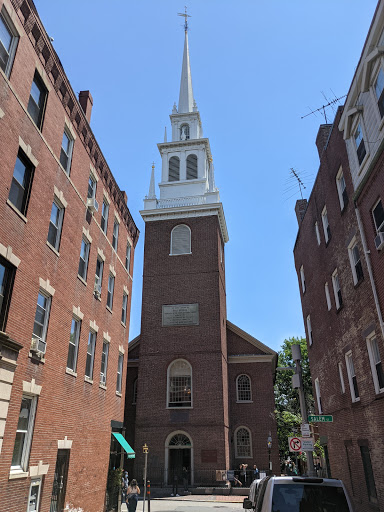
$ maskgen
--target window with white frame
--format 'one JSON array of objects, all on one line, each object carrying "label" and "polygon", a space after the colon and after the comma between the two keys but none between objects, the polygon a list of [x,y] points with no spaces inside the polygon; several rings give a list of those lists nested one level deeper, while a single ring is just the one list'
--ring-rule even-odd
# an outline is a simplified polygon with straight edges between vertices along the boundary
[{"label": "window with white frame", "polygon": [[103,259],[99,256],[98,255],[96,264],[95,281],[95,293],[101,296],[103,271],[104,263]]},{"label": "window with white frame", "polygon": [[61,234],[64,214],[64,208],[57,198],[54,199],[52,206],[49,227],[47,241],[55,250],[59,250]]},{"label": "window with white frame", "polygon": [[327,244],[331,237],[330,225],[329,224],[328,218],[327,209],[328,208],[324,207],[322,213],[322,221],[325,239],[325,240]]},{"label": "window with white frame", "polygon": [[119,226],[119,223],[117,219],[115,218],[113,230],[112,242],[112,246],[115,251],[117,252],[118,244]]},{"label": "window with white frame", "polygon": [[66,173],[69,175],[70,173],[71,164],[73,148],[74,140],[72,135],[70,131],[65,126],[64,130],[60,156],[60,162]]},{"label": "window with white frame", "polygon": [[104,233],[107,233],[108,220],[109,210],[109,203],[106,198],[104,198],[102,206],[101,219],[101,228]]},{"label": "window with white frame", "polygon": [[308,340],[310,345],[312,345],[313,341],[313,335],[312,331],[311,320],[310,315],[308,315],[306,320],[307,324]]},{"label": "window with white frame", "polygon": [[31,511],[38,512],[40,508],[41,483],[41,478],[35,478],[37,479],[32,479],[30,485],[28,501],[28,507],[27,511],[29,512]]},{"label": "window with white frame", "polygon": [[321,241],[320,237],[320,233],[318,225],[318,223],[316,220],[315,225],[315,229],[316,237],[318,245],[320,245]]},{"label": "window with white frame", "polygon": [[175,181],[179,181],[180,179],[180,161],[179,157],[175,156],[172,156],[169,160],[169,173],[168,177],[170,182]]},{"label": "window with white frame", "polygon": [[3,5],[3,7],[0,13],[0,67],[3,71],[8,78],[9,78],[11,70],[19,38],[19,36],[6,10]]},{"label": "window with white frame", "polygon": [[78,274],[84,281],[86,281],[87,275],[88,262],[89,258],[89,253],[90,245],[89,241],[84,238],[82,240],[81,247],[79,263]]},{"label": "window with white frame", "polygon": [[131,245],[128,239],[127,243],[126,252],[125,264],[125,268],[126,268],[129,273],[130,271],[131,253]]},{"label": "window with white frame", "polygon": [[0,331],[5,332],[7,320],[8,312],[11,300],[13,284],[16,271],[16,269],[9,261],[5,259],[0,256]]},{"label": "window with white frame", "polygon": [[187,156],[186,163],[186,176],[187,180],[196,179],[198,178],[198,160],[197,155],[193,154],[191,154]]},{"label": "window with white frame", "polygon": [[94,360],[96,341],[96,332],[90,330],[89,333],[87,349],[86,362],[85,376],[89,378],[89,379],[93,379],[93,374]]},{"label": "window with white frame", "polygon": [[17,428],[11,466],[11,470],[17,470],[26,471],[28,467],[29,457],[32,440],[34,426],[34,422],[37,402],[37,396],[23,395],[22,399]]},{"label": "window with white frame", "polygon": [[343,374],[342,363],[339,362],[338,365],[339,377],[340,379],[341,391],[344,395],[345,391],[345,386]]},{"label": "window with white frame", "polygon": [[372,213],[377,233],[382,232],[384,232],[384,210],[381,199],[375,205],[372,210]]},{"label": "window with white frame", "polygon": [[108,287],[107,298],[107,302],[106,304],[109,309],[112,310],[113,302],[114,287],[115,277],[111,274],[110,273],[108,280]]},{"label": "window with white frame", "polygon": [[187,124],[182,124],[180,128],[180,140],[189,140],[190,138],[190,132],[189,125]]},{"label": "window with white frame", "polygon": [[377,98],[379,111],[382,118],[384,115],[384,73],[382,68],[380,67],[378,75],[375,84],[375,91]]},{"label": "window with white frame", "polygon": [[122,389],[122,383],[123,367],[124,355],[121,353],[119,353],[118,363],[117,368],[117,374],[116,391],[119,393],[121,393]]},{"label": "window with white frame", "polygon": [[236,380],[237,402],[251,402],[252,400],[251,387],[251,380],[249,376],[245,374],[243,374],[238,376]]},{"label": "window with white frame", "polygon": [[352,402],[355,402],[360,400],[358,387],[356,375],[353,362],[352,356],[352,352],[350,351],[345,354],[347,372],[351,395]]},{"label": "window with white frame", "polygon": [[336,306],[336,309],[339,310],[342,306],[343,303],[341,290],[339,277],[337,269],[336,268],[332,275],[332,281],[333,287]]},{"label": "window with white frame", "polygon": [[363,272],[359,249],[358,248],[357,242],[354,238],[348,248],[348,250],[353,277],[353,281],[355,285],[359,283],[363,278]]},{"label": "window with white frame", "polygon": [[191,231],[188,225],[183,224],[179,224],[172,229],[171,236],[171,249],[170,254],[174,255],[191,254]]},{"label": "window with white frame", "polygon": [[302,292],[304,293],[306,291],[306,287],[304,271],[303,264],[300,268],[300,274],[301,282]]},{"label": "window with white frame", "polygon": [[32,185],[35,168],[29,160],[21,150],[19,150],[15,165],[11,184],[9,194],[9,201],[26,217]]},{"label": "window with white frame", "polygon": [[376,335],[373,333],[367,340],[367,345],[369,356],[372,374],[375,390],[376,394],[384,392],[384,374],[382,365],[380,352],[378,344]]},{"label": "window with white frame", "polygon": [[189,408],[192,406],[192,367],[187,361],[180,359],[171,362],[168,368],[168,396],[167,403],[168,407]]},{"label": "window with white frame", "polygon": [[89,178],[88,185],[87,198],[90,199],[95,198],[96,196],[96,192],[97,182],[95,178],[92,173],[90,173]]},{"label": "window with white frame", "polygon": [[39,130],[41,130],[44,116],[48,91],[42,79],[36,70],[33,80],[27,109],[29,114]]},{"label": "window with white frame", "polygon": [[250,430],[246,427],[242,426],[237,429],[235,433],[235,458],[248,458],[252,457],[252,453],[251,436]]},{"label": "window with white frame", "polygon": [[108,342],[104,340],[103,343],[101,361],[100,378],[100,382],[102,385],[106,385],[107,374],[108,358],[109,348],[109,344]]},{"label": "window with white frame", "polygon": [[125,325],[124,326],[126,325],[127,317],[127,307],[128,297],[126,293],[123,293],[122,310],[121,322]]},{"label": "window with white frame", "polygon": [[319,380],[317,377],[315,380],[315,385],[316,397],[318,409],[319,414],[322,414],[323,412],[321,397],[320,386]]},{"label": "window with white frame", "polygon": [[359,165],[361,165],[364,159],[366,154],[366,150],[361,123],[358,123],[358,124],[354,133],[354,137],[356,149],[356,152]]},{"label": "window with white frame", "polygon": [[343,173],[341,166],[336,177],[336,182],[339,200],[340,206],[342,212],[347,205],[348,203],[348,197],[345,180]]},{"label": "window with white frame", "polygon": [[78,352],[81,323],[80,319],[72,318],[69,346],[67,361],[67,368],[75,372],[76,372]]},{"label": "window with white frame", "polygon": [[37,349],[44,354],[46,350],[46,341],[48,326],[50,310],[51,302],[51,296],[47,295],[41,291],[39,291],[38,296],[32,338],[37,339],[38,345]]},{"label": "window with white frame", "polygon": [[329,287],[328,283],[325,283],[325,293],[327,305],[328,310],[330,310],[332,306],[331,305],[331,300],[330,296]]}]

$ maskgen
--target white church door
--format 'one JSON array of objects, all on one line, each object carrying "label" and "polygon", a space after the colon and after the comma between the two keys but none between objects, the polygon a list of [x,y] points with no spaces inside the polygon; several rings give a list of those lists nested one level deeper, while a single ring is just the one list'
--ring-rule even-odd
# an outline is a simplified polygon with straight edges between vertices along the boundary
[{"label": "white church door", "polygon": [[193,485],[193,444],[188,434],[183,431],[177,431],[170,434],[167,438],[165,448],[165,485],[173,485],[175,475],[178,479],[178,488],[180,492],[183,488],[183,473],[186,469],[188,473],[188,483]]}]

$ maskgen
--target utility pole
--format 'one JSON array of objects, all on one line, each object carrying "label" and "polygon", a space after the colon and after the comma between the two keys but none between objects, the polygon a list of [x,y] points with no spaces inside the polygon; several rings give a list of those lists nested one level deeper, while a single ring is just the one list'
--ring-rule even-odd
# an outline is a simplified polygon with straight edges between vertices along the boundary
[{"label": "utility pole", "polygon": [[146,443],[145,443],[143,447],[143,452],[145,455],[144,475],[143,503],[143,512],[145,512],[146,490],[147,492],[147,461],[148,451],[149,449]]}]

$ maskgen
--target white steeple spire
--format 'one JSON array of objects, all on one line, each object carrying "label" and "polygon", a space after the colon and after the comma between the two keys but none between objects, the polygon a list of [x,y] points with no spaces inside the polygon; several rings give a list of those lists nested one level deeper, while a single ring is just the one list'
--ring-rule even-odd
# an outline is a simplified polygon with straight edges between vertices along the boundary
[{"label": "white steeple spire", "polygon": [[185,33],[185,37],[183,58],[181,79],[179,100],[178,107],[178,113],[184,113],[193,112],[194,103],[192,83],[190,64],[189,54],[188,37],[188,32],[186,27]]},{"label": "white steeple spire", "polygon": [[154,199],[156,198],[155,187],[155,181],[154,174],[155,166],[153,162],[152,167],[151,178],[150,182],[149,193],[147,197],[149,199]]}]

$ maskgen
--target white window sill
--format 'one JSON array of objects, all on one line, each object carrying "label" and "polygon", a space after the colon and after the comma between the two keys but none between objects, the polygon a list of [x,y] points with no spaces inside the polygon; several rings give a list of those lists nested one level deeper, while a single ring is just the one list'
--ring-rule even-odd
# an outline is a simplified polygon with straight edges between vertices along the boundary
[{"label": "white window sill", "polygon": [[116,391],[116,396],[122,397],[122,393],[118,391]]},{"label": "white window sill", "polygon": [[6,202],[6,203],[23,221],[23,222],[27,223],[27,219],[8,198]]},{"label": "white window sill", "polygon": [[35,354],[35,353],[30,351],[29,354],[29,358],[33,359],[34,361],[38,361],[38,362],[43,364],[45,363],[45,359],[44,357],[40,357]]},{"label": "white window sill", "polygon": [[97,295],[94,293],[93,295],[95,299],[101,302],[101,295]]},{"label": "white window sill", "polygon": [[167,406],[166,408],[170,410],[190,410],[194,408],[191,406],[177,407]]},{"label": "white window sill", "polygon": [[252,404],[253,402],[253,400],[237,400],[236,403],[243,404]]},{"label": "white window sill", "polygon": [[356,403],[360,401],[360,397],[358,398],[356,398],[352,399],[352,403]]},{"label": "white window sill", "polygon": [[75,377],[77,377],[77,373],[71,369],[70,368],[66,368],[66,373]]},{"label": "white window sill", "polygon": [[107,386],[101,383],[99,383],[99,388],[104,389],[102,390],[107,390]]},{"label": "white window sill", "polygon": [[58,256],[60,256],[59,252],[47,241],[46,240],[46,245]]},{"label": "white window sill", "polygon": [[108,306],[106,306],[106,308],[112,315],[112,309]]},{"label": "white window sill", "polygon": [[187,255],[191,255],[192,253],[193,252],[190,252],[186,253],[174,254],[170,253],[169,256],[178,256]]},{"label": "white window sill", "polygon": [[86,376],[84,377],[84,381],[90,384],[93,384],[93,379],[90,378]]},{"label": "white window sill", "polygon": [[126,327],[126,323],[123,323],[121,320],[121,324],[125,329]]},{"label": "white window sill", "polygon": [[[361,164],[358,164],[359,165],[358,174],[359,175],[361,174],[370,156],[370,152],[369,154],[368,150]],[[358,159],[357,162],[358,163]]]},{"label": "white window sill", "polygon": [[9,480],[15,479],[26,478],[29,476],[29,473],[21,470],[11,470],[9,474]]},{"label": "white window sill", "polygon": [[77,277],[86,287],[87,285],[87,283],[78,273]]}]

